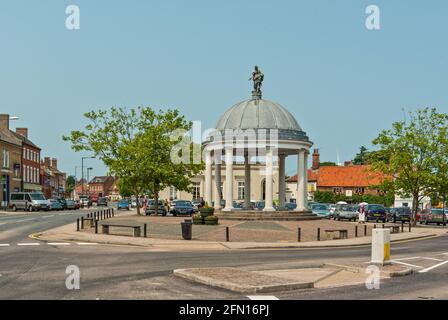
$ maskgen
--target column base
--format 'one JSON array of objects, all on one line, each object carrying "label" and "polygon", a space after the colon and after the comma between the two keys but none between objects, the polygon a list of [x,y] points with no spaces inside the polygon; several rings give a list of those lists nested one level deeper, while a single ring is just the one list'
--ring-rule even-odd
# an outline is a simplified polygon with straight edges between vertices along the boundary
[{"label": "column base", "polygon": [[232,212],[233,210],[233,208],[226,208],[222,209],[222,212]]},{"label": "column base", "polygon": [[263,212],[275,212],[276,211],[275,208],[271,207],[267,207],[266,209],[266,206],[263,210]]}]

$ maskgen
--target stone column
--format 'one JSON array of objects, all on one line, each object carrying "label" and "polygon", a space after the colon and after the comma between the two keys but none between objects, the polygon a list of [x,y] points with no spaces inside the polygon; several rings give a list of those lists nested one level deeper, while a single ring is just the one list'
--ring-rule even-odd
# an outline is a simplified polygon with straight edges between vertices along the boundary
[{"label": "stone column", "polygon": [[264,211],[269,212],[275,211],[274,207],[273,206],[273,153],[272,149],[269,149],[266,153],[266,166],[265,170],[266,178],[266,185],[265,206]]},{"label": "stone column", "polygon": [[221,191],[222,193],[221,186],[221,159],[222,151],[220,150],[215,150],[215,164],[214,168],[215,172],[215,188],[216,192],[215,197],[215,201],[214,206],[215,210],[219,211],[222,209],[221,204]]},{"label": "stone column", "polygon": [[279,188],[279,207],[283,209],[285,205],[286,193],[285,171],[285,163],[286,155],[279,155],[279,182],[278,180]]},{"label": "stone column", "polygon": [[305,201],[304,197],[305,191],[305,179],[304,174],[305,162],[304,164],[305,158],[305,150],[300,150],[298,154],[298,166],[297,171],[298,175],[297,188],[297,206],[296,211],[300,211],[301,212],[305,211]]},{"label": "stone column", "polygon": [[205,199],[204,199],[209,206],[212,206],[212,167],[211,152],[210,150],[206,150],[205,157],[205,189],[204,187],[205,195]]},{"label": "stone column", "polygon": [[233,210],[233,148],[228,146],[225,150],[226,173],[226,198],[225,196],[226,203],[225,207],[223,211],[229,212]]},{"label": "stone column", "polygon": [[308,207],[308,158],[309,154],[308,151],[305,151],[304,156],[304,174],[303,172],[304,180],[304,206],[307,211]]},{"label": "stone column", "polygon": [[245,174],[244,195],[244,209],[246,210],[250,210],[251,208],[251,168],[250,163],[249,154],[245,154]]}]

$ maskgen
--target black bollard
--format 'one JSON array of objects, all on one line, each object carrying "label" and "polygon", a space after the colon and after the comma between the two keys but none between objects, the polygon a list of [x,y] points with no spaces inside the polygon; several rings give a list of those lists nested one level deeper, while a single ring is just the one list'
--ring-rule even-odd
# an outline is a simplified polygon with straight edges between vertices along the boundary
[{"label": "black bollard", "polygon": [[95,234],[98,234],[98,220],[95,220]]},{"label": "black bollard", "polygon": [[84,229],[84,217],[81,217],[81,229]]},{"label": "black bollard", "polygon": [[412,224],[410,220],[409,225],[409,232],[412,232]]},{"label": "black bollard", "polygon": [[77,220],[77,231],[80,231],[80,221],[78,217]]},{"label": "black bollard", "polygon": [[401,221],[401,232],[404,233],[404,221]]},{"label": "black bollard", "polygon": [[364,236],[367,236],[367,225],[364,225]]},{"label": "black bollard", "polygon": [[230,228],[228,227],[226,227],[226,242],[230,242]]},{"label": "black bollard", "polygon": [[320,234],[321,230],[319,227],[317,230],[317,241],[320,241],[321,239]]},{"label": "black bollard", "polygon": [[145,222],[144,227],[144,237],[147,238],[147,225]]},{"label": "black bollard", "polygon": [[298,242],[301,242],[301,228],[298,228]]},{"label": "black bollard", "polygon": [[355,237],[358,237],[358,226],[355,226]]}]

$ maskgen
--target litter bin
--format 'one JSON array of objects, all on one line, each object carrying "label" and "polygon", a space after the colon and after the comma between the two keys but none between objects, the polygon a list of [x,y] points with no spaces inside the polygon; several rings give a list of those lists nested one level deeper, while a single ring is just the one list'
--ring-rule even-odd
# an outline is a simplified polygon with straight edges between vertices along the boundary
[{"label": "litter bin", "polygon": [[192,240],[192,229],[193,221],[191,220],[186,220],[183,222],[181,222],[182,236],[184,240]]}]

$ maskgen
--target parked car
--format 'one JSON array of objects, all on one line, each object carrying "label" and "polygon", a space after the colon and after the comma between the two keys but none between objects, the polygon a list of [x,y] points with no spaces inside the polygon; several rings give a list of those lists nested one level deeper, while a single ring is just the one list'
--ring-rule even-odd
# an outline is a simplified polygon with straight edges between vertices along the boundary
[{"label": "parked car", "polygon": [[399,221],[409,222],[410,221],[412,214],[411,209],[412,208],[403,206],[404,207],[396,208],[389,208],[389,210],[386,209],[387,217],[387,221],[391,221],[395,223]]},{"label": "parked car", "polygon": [[312,213],[317,215],[321,217],[328,218],[330,217],[330,205],[328,204],[313,204],[311,207]]},{"label": "parked car", "polygon": [[63,206],[62,206],[61,202],[60,202],[56,199],[52,199],[50,200],[51,206],[51,210],[55,211],[59,211],[64,210]]},{"label": "parked car", "polygon": [[80,203],[82,206],[86,206],[88,207],[92,206],[92,202],[90,198],[88,197],[80,197]]},{"label": "parked car", "polygon": [[137,208],[137,201],[138,200],[135,199],[131,200],[131,208]]},{"label": "parked car", "polygon": [[129,212],[130,208],[130,201],[127,199],[123,199],[119,201],[117,205],[117,210],[128,210]]},{"label": "parked car", "polygon": [[[156,204],[155,205],[155,200],[150,200],[149,199],[148,204],[145,214],[148,216],[154,214],[155,214]],[[161,215],[165,216],[167,215],[167,211],[162,200],[158,200],[157,211],[158,214]]]},{"label": "parked car", "polygon": [[38,211],[43,210],[47,211],[51,210],[51,203],[44,197],[43,193],[35,192],[30,193],[24,192],[11,192],[10,197],[9,207],[14,211],[20,210],[31,211]]},{"label": "parked car", "polygon": [[70,199],[66,199],[65,201],[66,205],[66,209],[69,210],[76,210],[76,203],[75,201]]},{"label": "parked car", "polygon": [[332,218],[334,217],[334,213],[336,209],[336,204],[330,204],[329,206],[329,210],[330,214],[329,217]]},{"label": "parked car", "polygon": [[334,220],[339,220],[337,221],[343,220],[356,221],[359,217],[359,213],[357,209],[357,206],[346,204],[338,204],[334,213]]},{"label": "parked car", "polygon": [[385,223],[387,219],[386,210],[384,206],[379,204],[368,204],[366,207],[366,219],[367,221],[374,220],[377,222],[381,221]]},{"label": "parked car", "polygon": [[75,200],[75,209],[78,210],[81,208],[81,205],[79,200]]},{"label": "parked car", "polygon": [[448,211],[445,210],[445,212],[441,209],[434,208],[432,209],[425,210],[421,213],[420,224],[427,224],[425,225],[431,224],[444,225],[445,227],[448,221]]},{"label": "parked car", "polygon": [[99,198],[97,202],[97,206],[106,206],[107,208],[108,204],[107,199],[108,198],[102,197],[100,198]]},{"label": "parked car", "polygon": [[171,206],[170,213],[174,216],[184,215],[191,216],[194,214],[195,210],[192,202],[190,201],[181,200],[177,200],[173,202]]}]

